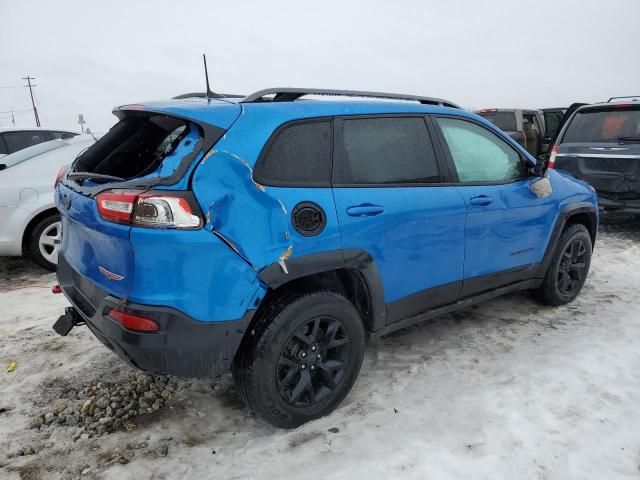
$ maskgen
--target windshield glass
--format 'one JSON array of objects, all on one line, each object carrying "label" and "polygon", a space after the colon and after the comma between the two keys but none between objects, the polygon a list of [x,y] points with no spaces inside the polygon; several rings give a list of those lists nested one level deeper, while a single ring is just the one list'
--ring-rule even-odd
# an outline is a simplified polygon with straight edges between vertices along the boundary
[{"label": "windshield glass", "polygon": [[499,128],[504,131],[516,131],[516,118],[514,112],[503,112],[498,111],[494,112],[481,112],[480,115],[492,123]]},{"label": "windshield glass", "polygon": [[0,158],[0,164],[5,164],[8,168],[46,152],[68,145],[68,143],[61,140],[53,140],[46,142],[37,144],[14,153]]},{"label": "windshield glass", "polygon": [[561,143],[619,143],[620,139],[640,137],[640,109],[617,109],[596,110],[590,109],[580,111],[576,113],[567,129]]}]

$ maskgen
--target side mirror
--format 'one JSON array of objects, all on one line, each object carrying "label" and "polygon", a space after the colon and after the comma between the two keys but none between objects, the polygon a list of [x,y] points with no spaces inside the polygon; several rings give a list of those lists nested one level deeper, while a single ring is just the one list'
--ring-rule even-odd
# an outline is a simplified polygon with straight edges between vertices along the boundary
[{"label": "side mirror", "polygon": [[547,170],[548,163],[549,159],[549,154],[542,154],[537,157],[536,165],[532,170],[532,172],[535,176],[544,177]]}]

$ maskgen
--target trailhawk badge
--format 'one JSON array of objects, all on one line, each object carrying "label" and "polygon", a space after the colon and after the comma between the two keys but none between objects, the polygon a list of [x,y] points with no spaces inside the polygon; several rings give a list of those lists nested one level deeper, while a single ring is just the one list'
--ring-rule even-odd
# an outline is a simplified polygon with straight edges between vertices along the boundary
[{"label": "trailhawk badge", "polygon": [[110,280],[120,281],[124,279],[124,277],[122,276],[109,271],[101,266],[98,266],[99,271],[104,275]]}]

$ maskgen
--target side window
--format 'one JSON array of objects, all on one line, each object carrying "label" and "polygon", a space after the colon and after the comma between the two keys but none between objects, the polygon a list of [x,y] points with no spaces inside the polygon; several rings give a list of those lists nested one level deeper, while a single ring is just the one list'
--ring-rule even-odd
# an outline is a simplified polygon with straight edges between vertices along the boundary
[{"label": "side window", "polygon": [[563,116],[563,112],[545,112],[544,116],[545,122],[546,136],[549,137],[554,138],[558,132],[560,124],[562,120]]},{"label": "side window", "polygon": [[435,119],[442,130],[447,145],[461,182],[505,182],[524,177],[526,173],[526,168],[517,151],[496,135],[483,127],[467,121],[458,119],[441,117]]},{"label": "side window", "polygon": [[275,134],[275,138],[269,144],[254,173],[256,181],[268,185],[293,185],[326,186],[330,185],[331,158],[331,145],[332,129],[330,121],[316,121],[296,124],[286,127]]},{"label": "side window", "polygon": [[0,154],[5,155],[9,153],[6,146],[4,139],[4,135],[0,135]]},{"label": "side window", "polygon": [[441,181],[435,155],[424,118],[420,117],[388,117],[377,118],[346,119],[342,121],[342,134],[343,144],[341,150],[334,163],[334,184],[382,184],[405,183],[435,183]]},{"label": "side window", "polygon": [[18,151],[33,145],[50,140],[49,139],[45,131],[15,131],[13,132],[5,132],[4,137],[8,151],[11,153]]},{"label": "side window", "polygon": [[528,130],[534,130],[537,135],[541,130],[538,118],[536,114],[532,113],[523,113],[524,127],[525,131]]}]

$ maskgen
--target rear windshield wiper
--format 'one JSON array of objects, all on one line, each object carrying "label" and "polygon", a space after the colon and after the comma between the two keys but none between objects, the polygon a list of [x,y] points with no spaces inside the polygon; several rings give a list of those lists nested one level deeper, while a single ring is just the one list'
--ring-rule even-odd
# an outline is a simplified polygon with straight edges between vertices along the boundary
[{"label": "rear windshield wiper", "polygon": [[629,143],[640,143],[640,137],[619,137],[618,140],[620,144]]},{"label": "rear windshield wiper", "polygon": [[67,177],[71,179],[91,179],[96,180],[117,181],[125,181],[126,179],[124,178],[110,175],[94,173],[86,172],[73,172],[68,174],[67,173]]}]

